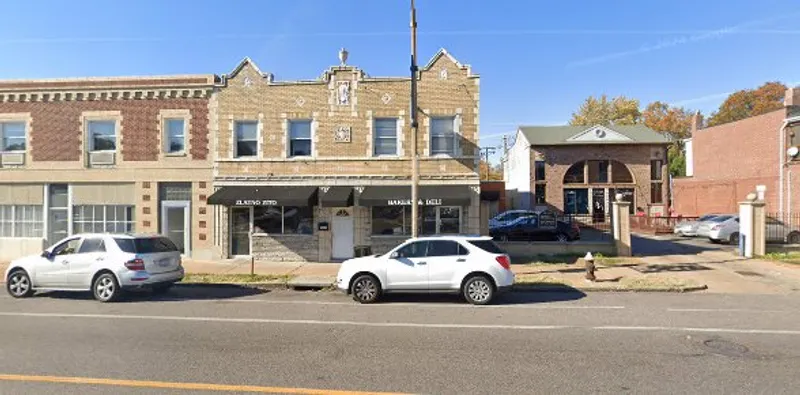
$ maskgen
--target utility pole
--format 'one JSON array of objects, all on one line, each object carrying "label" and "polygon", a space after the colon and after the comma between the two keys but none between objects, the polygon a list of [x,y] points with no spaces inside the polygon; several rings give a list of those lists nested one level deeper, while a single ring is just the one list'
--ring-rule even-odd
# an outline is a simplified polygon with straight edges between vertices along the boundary
[{"label": "utility pole", "polygon": [[490,172],[490,168],[489,155],[495,152],[496,148],[494,147],[483,147],[479,150],[483,151],[482,155],[485,159],[486,167],[486,180],[490,179],[489,178]]},{"label": "utility pole", "polygon": [[419,163],[417,142],[418,128],[417,93],[417,65],[416,18],[415,1],[411,0],[410,20],[411,36],[411,64],[410,68],[411,76],[411,98],[410,102],[411,120],[411,160],[412,166],[411,205],[411,213],[412,237],[418,237],[419,204],[418,206],[419,194]]}]

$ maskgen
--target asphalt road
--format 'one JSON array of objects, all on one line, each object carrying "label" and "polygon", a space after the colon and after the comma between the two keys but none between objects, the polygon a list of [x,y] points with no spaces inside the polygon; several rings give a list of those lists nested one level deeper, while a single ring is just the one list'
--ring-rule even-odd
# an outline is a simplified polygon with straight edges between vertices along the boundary
[{"label": "asphalt road", "polygon": [[117,304],[100,304],[83,295],[48,294],[21,301],[0,295],[0,394],[215,393],[225,388],[234,393],[250,390],[271,393],[319,393],[324,390],[444,394],[613,393],[796,393],[800,382],[800,299],[795,295],[513,293],[505,296],[499,305],[483,307],[468,306],[450,297],[409,296],[392,298],[386,303],[364,307],[337,293],[275,291],[260,294],[250,290],[185,287],[159,299],[140,294]]}]

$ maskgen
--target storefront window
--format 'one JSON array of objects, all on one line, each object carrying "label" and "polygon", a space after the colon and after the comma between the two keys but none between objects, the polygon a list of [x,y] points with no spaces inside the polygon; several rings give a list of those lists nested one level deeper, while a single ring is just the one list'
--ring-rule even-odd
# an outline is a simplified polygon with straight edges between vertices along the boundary
[{"label": "storefront window", "polygon": [[0,237],[14,237],[18,238],[27,237],[43,237],[43,212],[42,206],[36,205],[0,205]]},{"label": "storefront window", "polygon": [[588,189],[564,189],[564,214],[588,214]]},{"label": "storefront window", "polygon": [[[453,206],[426,206],[419,209],[420,218],[418,222],[421,235],[444,234],[456,234],[461,232],[461,207]],[[411,235],[411,206],[377,206],[372,208],[372,235]]]},{"label": "storefront window", "polygon": [[266,207],[254,207],[253,212],[253,225],[254,233],[261,234],[313,234],[313,213],[311,207],[275,206],[270,206]]},{"label": "storefront window", "polygon": [[372,235],[406,235],[410,234],[410,225],[411,227],[410,215],[411,207],[407,206],[383,206],[379,207],[372,207]]},{"label": "storefront window", "polygon": [[73,221],[74,233],[132,233],[134,230],[133,206],[123,205],[78,205],[73,207]]}]

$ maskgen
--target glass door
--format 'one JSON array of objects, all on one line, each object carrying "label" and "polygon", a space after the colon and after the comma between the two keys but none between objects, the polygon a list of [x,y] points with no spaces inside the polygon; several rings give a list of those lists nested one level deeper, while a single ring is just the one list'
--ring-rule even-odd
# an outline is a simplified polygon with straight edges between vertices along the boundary
[{"label": "glass door", "polygon": [[163,201],[161,211],[161,233],[172,241],[183,255],[189,253],[191,239],[190,236],[190,214],[189,210],[190,202],[175,202]]},{"label": "glass door", "polygon": [[69,188],[67,184],[50,184],[48,190],[48,205],[49,209],[47,215],[47,234],[47,244],[51,245],[65,238],[70,234],[69,223]]},{"label": "glass door", "polygon": [[235,207],[230,209],[231,217],[230,225],[231,245],[231,256],[244,255],[250,255],[251,214],[251,207]]}]

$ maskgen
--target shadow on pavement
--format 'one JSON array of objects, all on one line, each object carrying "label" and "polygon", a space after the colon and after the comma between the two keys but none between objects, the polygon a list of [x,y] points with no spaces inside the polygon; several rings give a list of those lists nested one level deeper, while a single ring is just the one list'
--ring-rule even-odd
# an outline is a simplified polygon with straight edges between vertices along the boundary
[{"label": "shadow on pavement", "polygon": [[[632,251],[633,255],[642,257],[653,256],[678,255],[684,255],[697,254],[708,251],[718,251],[725,250],[727,246],[712,244],[706,240],[696,238],[694,239],[689,238],[681,239],[660,239],[632,234],[631,237]],[[708,245],[703,244],[708,243]]]},{"label": "shadow on pavement", "polygon": [[[126,291],[115,303],[163,302],[177,302],[191,300],[224,299],[229,299],[264,294],[270,292],[269,290],[234,285],[212,286],[179,285],[174,287],[164,294],[158,295],[146,290]],[[59,299],[88,300],[95,300],[90,292],[82,292],[50,291],[37,293],[35,297]]]},{"label": "shadow on pavement", "polygon": [[[517,290],[500,294],[496,298],[492,304],[498,305],[534,304],[539,303],[557,302],[577,300],[586,297],[586,294],[579,290],[566,285],[556,284],[526,284],[526,287],[531,287],[531,290]],[[385,294],[380,302],[381,304],[402,303],[439,303],[448,304],[459,303],[464,304],[468,303],[459,295],[447,294]],[[542,290],[533,289],[538,286],[543,286]]]}]

